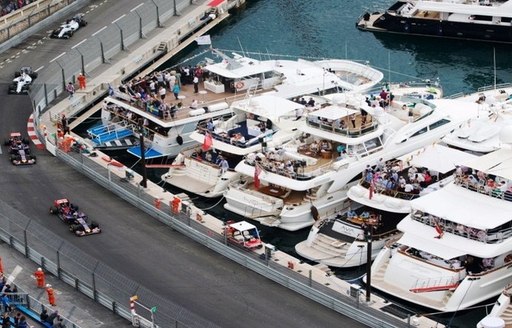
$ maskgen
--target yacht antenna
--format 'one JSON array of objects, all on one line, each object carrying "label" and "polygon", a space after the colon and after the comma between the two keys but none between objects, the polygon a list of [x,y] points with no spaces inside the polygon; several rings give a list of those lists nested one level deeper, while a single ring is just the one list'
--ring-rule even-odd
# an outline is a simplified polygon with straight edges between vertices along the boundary
[{"label": "yacht antenna", "polygon": [[496,90],[497,79],[496,64],[496,56],[495,47],[493,47],[493,57],[494,79],[494,90]]},{"label": "yacht antenna", "polygon": [[243,48],[240,40],[238,36],[237,39],[240,46],[242,53],[242,54],[245,58],[246,56],[245,52]]},{"label": "yacht antenna", "polygon": [[391,85],[391,71],[390,56],[390,51],[388,51],[388,85]]},{"label": "yacht antenna", "polygon": [[347,41],[345,41],[345,59],[348,59],[348,48]]}]

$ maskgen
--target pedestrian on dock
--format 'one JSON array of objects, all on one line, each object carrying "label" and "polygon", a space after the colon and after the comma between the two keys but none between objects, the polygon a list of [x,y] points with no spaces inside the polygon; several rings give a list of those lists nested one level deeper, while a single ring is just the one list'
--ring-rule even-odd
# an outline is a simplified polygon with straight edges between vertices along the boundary
[{"label": "pedestrian on dock", "polygon": [[64,113],[62,113],[61,122],[61,129],[62,129],[64,136],[67,132],[67,134],[70,134],[70,130],[68,120]]},{"label": "pedestrian on dock", "polygon": [[75,91],[75,88],[72,82],[69,82],[67,86],[66,85],[66,89],[69,95],[69,99],[72,99],[74,95]]},{"label": "pedestrian on dock", "polygon": [[177,84],[177,81],[173,87],[172,91],[174,95],[176,100],[179,100],[180,87],[178,83]]}]

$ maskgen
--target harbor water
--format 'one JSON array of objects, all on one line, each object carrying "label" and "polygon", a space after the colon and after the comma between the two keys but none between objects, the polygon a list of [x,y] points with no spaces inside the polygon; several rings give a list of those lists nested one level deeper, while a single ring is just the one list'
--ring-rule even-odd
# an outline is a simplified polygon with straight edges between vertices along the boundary
[{"label": "harbor water", "polygon": [[[211,36],[213,47],[223,50],[233,51],[259,59],[271,55],[289,56],[314,59],[323,58],[342,58],[366,63],[384,72],[386,81],[418,81],[424,79],[439,80],[446,95],[475,92],[479,87],[503,83],[512,82],[512,59],[509,45],[387,34],[375,34],[356,30],[355,23],[364,12],[383,11],[392,4],[394,0],[358,0],[350,1],[328,0],[249,0],[244,10],[234,14],[213,30]],[[291,232],[260,226],[264,241],[275,245],[281,250],[295,255],[294,244],[307,238],[309,229]],[[475,309],[435,316],[450,327],[473,327],[485,314],[485,307],[479,307]],[[194,64],[213,55],[206,53],[207,47],[193,45],[179,56],[166,63],[163,68],[181,64]],[[222,219],[243,219],[223,210],[223,199],[206,200],[190,195],[197,206]],[[136,170],[141,167],[135,158],[122,151],[115,151],[111,156]],[[148,178],[174,193],[184,192],[162,184],[160,176],[167,171],[163,169],[148,170]],[[365,268],[357,268],[353,270],[339,270],[334,273],[349,280],[364,274]],[[76,132],[83,134],[87,127],[95,124],[95,119],[91,118],[86,126],[80,126]],[[404,304],[415,312],[429,313],[429,309],[418,309],[410,304]]]}]

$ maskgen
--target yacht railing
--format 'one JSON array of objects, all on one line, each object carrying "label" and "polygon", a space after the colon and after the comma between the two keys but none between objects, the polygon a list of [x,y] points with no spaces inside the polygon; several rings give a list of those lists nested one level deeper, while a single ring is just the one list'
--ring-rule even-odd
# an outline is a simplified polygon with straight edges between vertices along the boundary
[{"label": "yacht railing", "polygon": [[374,131],[378,128],[378,123],[372,120],[371,122],[363,125],[359,128],[354,129],[352,128],[339,128],[335,127],[332,123],[320,122],[322,121],[316,122],[308,118],[306,121],[309,126],[341,135],[354,138],[367,134]]},{"label": "yacht railing", "polygon": [[512,237],[512,228],[506,228],[498,230],[488,231],[473,228],[450,221],[436,217],[427,213],[422,213],[421,211],[417,211],[411,215],[412,219],[430,226],[431,226],[434,230],[437,224],[442,229],[444,233],[450,233],[469,239],[481,242],[487,244],[491,244],[500,243]]},{"label": "yacht railing", "polygon": [[[395,198],[397,198],[407,200],[412,200],[417,198],[420,197],[419,193],[410,193],[399,191],[396,189],[391,189],[384,187],[381,185],[377,183],[375,183],[374,188],[374,192],[380,194]],[[365,188],[368,189],[370,188],[370,184],[371,183],[367,182],[364,178],[360,180],[360,185]]]},{"label": "yacht railing", "polygon": [[463,177],[457,177],[454,182],[457,185],[466,189],[486,195],[495,198],[501,199],[507,201],[512,201],[512,192],[504,191],[496,187],[494,188],[489,188],[482,184],[478,183],[473,183]]}]

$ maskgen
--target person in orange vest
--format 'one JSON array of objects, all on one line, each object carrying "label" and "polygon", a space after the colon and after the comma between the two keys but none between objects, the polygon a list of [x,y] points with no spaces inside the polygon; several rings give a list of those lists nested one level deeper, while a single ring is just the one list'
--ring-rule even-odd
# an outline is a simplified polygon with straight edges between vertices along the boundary
[{"label": "person in orange vest", "polygon": [[55,296],[54,291],[51,285],[49,284],[47,284],[46,286],[47,296],[48,294],[48,299],[49,303],[53,306],[56,306]]},{"label": "person in orange vest", "polygon": [[83,74],[79,74],[77,78],[79,84],[79,88],[81,89],[85,89],[86,87],[86,78]]},{"label": "person in orange vest", "polygon": [[176,197],[174,197],[172,201],[172,209],[173,213],[179,213],[180,202],[181,202],[180,198]]},{"label": "person in orange vest", "polygon": [[40,268],[38,268],[34,274],[34,275],[36,279],[38,289],[39,288],[44,288],[45,284],[45,275],[42,269]]}]

